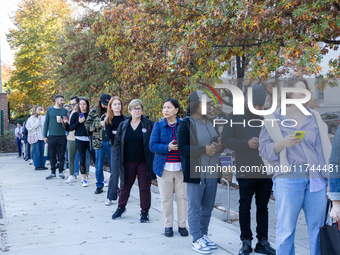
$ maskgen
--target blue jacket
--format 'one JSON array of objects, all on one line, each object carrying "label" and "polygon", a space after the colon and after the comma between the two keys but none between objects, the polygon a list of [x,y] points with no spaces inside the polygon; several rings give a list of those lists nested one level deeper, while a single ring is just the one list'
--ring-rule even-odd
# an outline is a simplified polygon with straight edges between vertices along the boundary
[{"label": "blue jacket", "polygon": [[[168,148],[168,144],[172,141],[172,136],[171,129],[167,122],[166,118],[164,118],[160,121],[155,123],[151,134],[149,145],[150,151],[154,153],[153,168],[154,173],[158,176],[161,177],[166,161],[169,152]],[[177,117],[177,122],[175,128],[175,132],[177,135],[178,124],[179,124],[181,120]],[[182,162],[182,157],[180,154],[181,160]]]}]

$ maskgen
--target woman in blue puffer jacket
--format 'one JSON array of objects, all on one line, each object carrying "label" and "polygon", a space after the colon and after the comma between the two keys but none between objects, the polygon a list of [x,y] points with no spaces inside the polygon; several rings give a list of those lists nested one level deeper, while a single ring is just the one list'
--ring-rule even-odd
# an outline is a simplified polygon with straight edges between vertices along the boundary
[{"label": "woman in blue puffer jacket", "polygon": [[160,193],[163,218],[165,229],[165,236],[169,237],[173,236],[173,192],[176,196],[178,221],[178,231],[181,236],[188,236],[188,232],[186,228],[187,214],[187,210],[188,204],[186,190],[186,183],[183,182],[183,174],[181,160],[181,156],[178,151],[177,140],[177,127],[181,120],[176,116],[180,111],[180,107],[178,101],[173,98],[167,98],[163,104],[163,119],[155,124],[151,136],[149,146],[150,150],[155,154],[153,164],[153,170],[157,177],[158,185]]}]

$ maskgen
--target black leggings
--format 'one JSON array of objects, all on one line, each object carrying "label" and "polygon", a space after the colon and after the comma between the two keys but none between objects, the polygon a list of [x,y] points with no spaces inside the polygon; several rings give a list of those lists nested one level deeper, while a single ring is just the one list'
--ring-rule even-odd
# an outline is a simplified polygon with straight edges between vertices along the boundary
[{"label": "black leggings", "polygon": [[90,142],[88,141],[83,141],[76,139],[75,138],[75,142],[77,150],[79,155],[80,167],[79,167],[81,174],[86,174],[86,169],[85,165],[86,157],[86,150],[88,150],[93,161],[95,164],[95,154],[94,150],[90,151]]}]

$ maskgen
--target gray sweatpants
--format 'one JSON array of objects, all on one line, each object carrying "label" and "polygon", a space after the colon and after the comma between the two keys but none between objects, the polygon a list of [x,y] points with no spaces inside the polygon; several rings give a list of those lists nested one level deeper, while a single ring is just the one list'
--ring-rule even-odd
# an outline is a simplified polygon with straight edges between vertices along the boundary
[{"label": "gray sweatpants", "polygon": [[203,236],[208,234],[208,227],[210,222],[211,216],[212,211],[214,207],[215,200],[217,188],[218,180],[217,178],[202,178],[200,184],[187,183],[188,212],[188,222],[190,233],[193,237],[193,241],[195,241]]}]

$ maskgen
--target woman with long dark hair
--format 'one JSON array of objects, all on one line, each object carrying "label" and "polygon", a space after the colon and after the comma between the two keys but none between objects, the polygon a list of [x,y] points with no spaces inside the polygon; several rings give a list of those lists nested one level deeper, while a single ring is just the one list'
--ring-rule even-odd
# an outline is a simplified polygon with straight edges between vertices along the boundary
[{"label": "woman with long dark hair", "polygon": [[111,149],[111,164],[110,171],[111,169],[110,177],[108,185],[107,198],[104,205],[110,206],[117,198],[119,190],[118,187],[119,172],[118,163],[116,155],[114,148],[114,142],[117,131],[119,124],[125,120],[125,116],[123,114],[123,104],[119,96],[115,96],[110,99],[107,109],[107,114],[105,120],[105,129],[107,137],[110,139]]},{"label": "woman with long dark hair", "polygon": [[111,164],[111,146],[108,138],[105,131],[105,119],[107,111],[107,107],[109,102],[111,98],[109,94],[102,94],[98,103],[94,108],[92,108],[86,120],[85,125],[88,131],[92,132],[92,145],[95,152],[96,159],[95,168],[96,181],[96,187],[95,194],[101,194],[103,191],[103,187],[107,185],[104,179],[104,175],[103,171],[105,155],[106,155],[110,166]]},{"label": "woman with long dark hair", "polygon": [[80,165],[80,170],[82,177],[82,186],[87,187],[88,185],[85,162],[86,160],[86,150],[88,150],[94,163],[96,161],[94,151],[90,149],[90,139],[87,131],[85,127],[84,123],[88,115],[90,107],[89,102],[86,98],[80,97],[79,100],[79,107],[77,112],[73,113],[70,122],[68,129],[71,131],[75,130],[75,142],[77,150],[79,155]]}]

